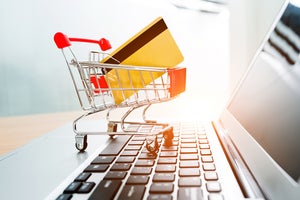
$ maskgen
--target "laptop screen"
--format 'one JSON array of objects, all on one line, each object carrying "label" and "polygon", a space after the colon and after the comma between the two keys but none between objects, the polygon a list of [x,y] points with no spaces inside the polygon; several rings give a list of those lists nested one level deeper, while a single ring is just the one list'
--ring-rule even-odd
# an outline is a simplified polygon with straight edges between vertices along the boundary
[{"label": "laptop screen", "polygon": [[289,4],[275,27],[275,28],[259,53],[245,79],[240,86],[228,107],[229,111],[263,149],[281,168],[290,177],[296,182],[300,183],[300,80],[300,8],[292,4]]}]

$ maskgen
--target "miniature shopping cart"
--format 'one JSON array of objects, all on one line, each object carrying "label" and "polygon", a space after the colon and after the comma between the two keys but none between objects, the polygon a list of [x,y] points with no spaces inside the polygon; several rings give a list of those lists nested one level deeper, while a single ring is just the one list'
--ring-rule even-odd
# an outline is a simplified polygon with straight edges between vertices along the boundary
[{"label": "miniature shopping cart", "polygon": [[[146,112],[152,104],[168,101],[174,98],[185,91],[185,85],[186,69],[182,67],[167,68],[143,66],[133,66],[117,64],[108,64],[101,61],[105,58],[115,59],[108,54],[103,52],[111,48],[109,41],[103,38],[99,40],[94,40],[78,38],[69,38],[64,33],[59,32],[54,35],[54,40],[58,48],[61,49],[69,70],[79,101],[84,113],[73,122],[73,130],[75,133],[75,146],[80,151],[84,151],[87,147],[87,135],[98,134],[106,134],[112,137],[116,135],[140,135],[146,137],[146,147],[149,152],[154,153],[158,150],[158,137],[163,137],[166,142],[172,141],[173,137],[173,127],[166,123],[159,123],[153,120],[146,120]],[[106,116],[108,123],[108,127],[106,131],[100,132],[90,132],[80,131],[77,127],[78,121],[90,115],[105,110],[107,111]],[[97,43],[100,47],[102,52],[96,51],[90,51],[88,61],[78,61],[71,47],[71,42]],[[142,121],[130,121],[125,119],[137,108],[143,108],[142,116]],[[118,120],[111,120],[110,115],[111,111],[118,108],[128,108],[127,112]],[[146,131],[141,131],[141,125]],[[122,128],[118,132],[118,126]],[[155,127],[154,129],[144,127]]]}]

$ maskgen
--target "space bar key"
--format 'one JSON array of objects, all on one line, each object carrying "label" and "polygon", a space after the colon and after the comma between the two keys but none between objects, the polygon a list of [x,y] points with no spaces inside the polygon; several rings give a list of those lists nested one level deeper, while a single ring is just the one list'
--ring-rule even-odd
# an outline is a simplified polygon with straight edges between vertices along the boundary
[{"label": "space bar key", "polygon": [[117,156],[121,151],[125,145],[126,145],[129,140],[131,136],[127,135],[123,135],[125,136],[117,136],[116,138],[112,139],[110,143],[102,151],[99,155],[113,156]]},{"label": "space bar key", "polygon": [[121,180],[102,180],[99,184],[95,189],[92,194],[89,198],[89,200],[100,200],[98,199],[105,200],[109,200],[113,199],[122,183]]}]

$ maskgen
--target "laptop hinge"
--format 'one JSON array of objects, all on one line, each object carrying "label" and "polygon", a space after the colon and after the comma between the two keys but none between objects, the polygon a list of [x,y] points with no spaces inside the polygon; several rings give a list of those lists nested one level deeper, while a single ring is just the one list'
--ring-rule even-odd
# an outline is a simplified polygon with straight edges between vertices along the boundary
[{"label": "laptop hinge", "polygon": [[264,196],[262,191],[258,184],[242,157],[233,142],[230,138],[228,134],[225,130],[222,125],[219,121],[212,123],[215,130],[228,160],[236,178],[237,179],[245,198],[252,198],[256,199],[257,198],[261,199],[261,198],[265,199],[265,196]]}]

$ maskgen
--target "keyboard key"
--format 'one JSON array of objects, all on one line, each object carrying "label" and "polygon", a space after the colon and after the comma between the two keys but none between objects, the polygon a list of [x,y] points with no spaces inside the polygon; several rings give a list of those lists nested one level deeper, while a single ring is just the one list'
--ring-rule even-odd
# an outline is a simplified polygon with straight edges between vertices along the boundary
[{"label": "keyboard key", "polygon": [[182,128],[181,135],[194,134],[197,132],[195,131],[194,127],[190,127],[187,129],[184,128],[183,130]]},{"label": "keyboard key", "polygon": [[174,184],[172,183],[152,183],[151,187],[150,185],[150,191],[148,192],[153,193],[172,193],[174,188]]},{"label": "keyboard key", "polygon": [[180,161],[179,163],[179,167],[182,168],[198,168],[200,165],[198,161]]},{"label": "keyboard key", "polygon": [[150,167],[134,167],[131,173],[131,175],[147,175],[151,174],[152,168]]},{"label": "keyboard key", "polygon": [[113,199],[121,185],[121,180],[102,180],[95,189],[91,196],[90,196],[89,200],[99,200],[97,199],[105,200],[109,200]]},{"label": "keyboard key", "polygon": [[75,181],[82,182],[86,181],[91,175],[91,173],[83,172],[82,173],[78,175],[75,179]]},{"label": "keyboard key", "polygon": [[197,144],[195,143],[182,143],[181,146],[181,148],[197,148]]},{"label": "keyboard key", "polygon": [[178,186],[181,187],[200,187],[202,184],[201,179],[198,177],[181,177],[178,182]]},{"label": "keyboard key", "polygon": [[181,137],[181,139],[195,139],[195,134],[182,134]]},{"label": "keyboard key", "polygon": [[130,169],[131,168],[131,164],[127,163],[115,163],[111,168],[110,170],[113,171],[126,171]]},{"label": "keyboard key", "polygon": [[88,193],[92,190],[95,185],[95,183],[93,182],[82,182],[81,186],[80,187],[77,192],[80,193]]},{"label": "keyboard key", "polygon": [[139,166],[148,167],[153,166],[155,162],[154,160],[143,160],[139,159],[135,164],[135,166]]},{"label": "keyboard key", "polygon": [[110,164],[114,161],[115,157],[116,156],[97,156],[92,162],[92,164]]},{"label": "keyboard key", "polygon": [[144,143],[144,141],[131,141],[127,144],[130,145],[143,145]]},{"label": "keyboard key", "polygon": [[160,157],[177,157],[178,153],[175,151],[164,151],[160,153]]},{"label": "keyboard key", "polygon": [[208,196],[208,200],[224,200],[223,195],[221,194],[209,194]]},{"label": "keyboard key", "polygon": [[165,195],[154,194],[150,194],[147,199],[148,200],[172,200],[172,196],[171,195],[163,194]]},{"label": "keyboard key", "polygon": [[133,175],[129,176],[129,177],[126,183],[127,184],[133,184],[146,185],[148,183],[149,177],[149,176],[136,175]]},{"label": "keyboard key", "polygon": [[132,136],[119,136],[113,139],[112,139],[108,146],[99,154],[102,155],[106,155],[117,156],[121,151],[126,144],[130,138]]},{"label": "keyboard key", "polygon": [[204,156],[208,155],[212,155],[211,150],[209,149],[201,149],[200,152],[200,154]]},{"label": "keyboard key", "polygon": [[128,145],[124,150],[127,151],[136,150],[140,150],[141,148],[140,144],[139,146],[132,145]]},{"label": "keyboard key", "polygon": [[95,164],[97,165],[90,165],[83,171],[86,172],[104,172],[108,169],[109,165],[99,164]]},{"label": "keyboard key", "polygon": [[196,143],[196,139],[181,139],[181,143]]},{"label": "keyboard key", "polygon": [[214,181],[210,181],[206,183],[206,188],[208,192],[221,192],[221,186],[219,182]]},{"label": "keyboard key", "polygon": [[218,174],[216,172],[212,171],[207,171],[209,172],[205,172],[204,175],[205,180],[211,181],[212,180],[218,180]]},{"label": "keyboard key", "polygon": [[146,152],[142,152],[139,156],[139,159],[156,159],[157,155],[156,154],[152,154],[147,152],[146,154]]},{"label": "keyboard key", "polygon": [[133,163],[135,159],[135,157],[125,156],[120,156],[116,161],[116,163]]},{"label": "keyboard key", "polygon": [[146,137],[145,136],[135,135],[134,135],[132,139],[132,141],[145,141],[146,139]]},{"label": "keyboard key", "polygon": [[67,187],[64,191],[64,193],[73,193],[77,192],[77,191],[80,187],[82,183],[80,182],[72,182],[71,184],[67,186]]},{"label": "keyboard key", "polygon": [[179,176],[181,177],[196,176],[200,176],[200,170],[197,168],[183,168],[179,169]]},{"label": "keyboard key", "polygon": [[212,163],[203,163],[203,165],[202,166],[204,171],[215,171],[216,169],[215,165]]},{"label": "keyboard key", "polygon": [[177,163],[177,159],[175,158],[159,158],[158,160],[158,164],[176,164]]},{"label": "keyboard key", "polygon": [[154,174],[153,178],[153,182],[171,182],[175,180],[175,174],[171,173],[158,173]]},{"label": "keyboard key", "polygon": [[104,179],[107,180],[119,179],[120,180],[125,178],[127,174],[127,172],[123,171],[110,171],[105,175]]},{"label": "keyboard key", "polygon": [[208,140],[206,139],[200,139],[198,140],[199,144],[208,144]]},{"label": "keyboard key", "polygon": [[203,197],[203,193],[200,187],[182,187],[178,189],[177,200],[200,200],[204,199]]},{"label": "keyboard key", "polygon": [[137,156],[139,152],[140,151],[123,151],[121,155],[122,156]]},{"label": "keyboard key", "polygon": [[180,151],[181,154],[197,154],[198,153],[198,149],[196,148],[181,148]]},{"label": "keyboard key", "polygon": [[210,145],[208,144],[199,144],[199,148],[202,149],[210,149]]},{"label": "keyboard key", "polygon": [[198,160],[199,158],[200,157],[196,154],[181,154],[180,156],[180,160]]},{"label": "keyboard key", "polygon": [[167,172],[165,173],[171,172],[175,172],[176,170],[176,166],[174,165],[157,165],[155,169],[155,172],[159,172],[157,173],[163,172],[161,173]]},{"label": "keyboard key", "polygon": [[125,185],[118,199],[125,200],[133,200],[131,199],[138,200],[142,200],[145,190],[145,186],[137,185]]},{"label": "keyboard key", "polygon": [[58,197],[56,200],[69,200],[74,196],[71,194],[62,194],[59,196]]},{"label": "keyboard key", "polygon": [[202,162],[205,163],[210,163],[214,161],[212,156],[202,156],[201,159]]}]

